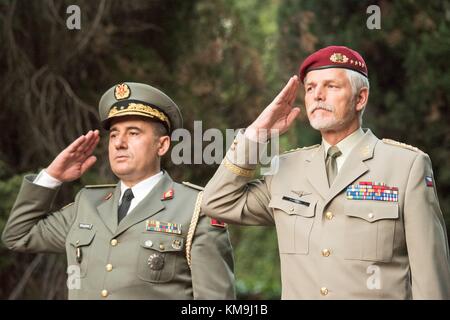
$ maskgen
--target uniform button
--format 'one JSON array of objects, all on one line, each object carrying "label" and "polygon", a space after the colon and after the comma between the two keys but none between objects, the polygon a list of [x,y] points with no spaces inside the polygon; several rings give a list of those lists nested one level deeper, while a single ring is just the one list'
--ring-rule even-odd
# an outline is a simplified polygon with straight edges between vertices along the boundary
[{"label": "uniform button", "polygon": [[368,216],[369,219],[373,219],[374,218],[374,214],[373,213],[369,213]]},{"label": "uniform button", "polygon": [[113,267],[112,264],[108,264],[106,265],[106,269],[108,272],[112,271]]},{"label": "uniform button", "polygon": [[322,250],[322,254],[325,258],[326,257],[330,256],[331,253],[329,249],[324,249]]},{"label": "uniform button", "polygon": [[290,211],[293,212],[294,210],[293,206],[292,208],[291,206]]},{"label": "uniform button", "polygon": [[119,243],[118,242],[116,239],[112,239],[111,241],[111,245],[114,246],[115,246]]},{"label": "uniform button", "polygon": [[159,248],[161,249],[159,250],[164,250],[165,248],[163,244],[160,244]]},{"label": "uniform button", "polygon": [[107,297],[109,293],[108,292],[107,290],[102,290],[101,293],[102,298],[103,297]]},{"label": "uniform button", "polygon": [[333,219],[334,216],[332,212],[331,211],[327,211],[329,212],[326,212],[326,218],[329,220]]},{"label": "uniform button", "polygon": [[320,290],[321,295],[326,296],[328,293],[329,292],[327,288],[326,287],[322,287]]},{"label": "uniform button", "polygon": [[145,247],[152,247],[153,244],[151,240],[146,240],[144,244],[145,244]]}]

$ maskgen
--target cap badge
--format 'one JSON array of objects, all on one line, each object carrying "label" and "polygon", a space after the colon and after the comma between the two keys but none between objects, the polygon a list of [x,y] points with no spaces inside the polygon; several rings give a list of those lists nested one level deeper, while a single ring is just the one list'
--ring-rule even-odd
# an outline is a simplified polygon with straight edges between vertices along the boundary
[{"label": "cap badge", "polygon": [[124,83],[120,84],[115,87],[114,95],[116,99],[116,100],[120,100],[125,99],[129,97],[131,93],[130,89],[128,85]]},{"label": "cap badge", "polygon": [[334,53],[330,56],[330,60],[335,63],[345,63],[349,60],[347,56],[343,54],[339,53]]}]

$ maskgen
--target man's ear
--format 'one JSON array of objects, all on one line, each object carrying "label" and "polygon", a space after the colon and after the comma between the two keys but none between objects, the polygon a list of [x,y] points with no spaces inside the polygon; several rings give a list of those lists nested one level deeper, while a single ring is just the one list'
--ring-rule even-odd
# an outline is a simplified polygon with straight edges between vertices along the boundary
[{"label": "man's ear", "polygon": [[170,137],[168,136],[162,136],[158,138],[159,146],[157,152],[159,157],[161,157],[165,155],[169,149],[170,145]]},{"label": "man's ear", "polygon": [[361,88],[357,96],[356,97],[356,103],[355,107],[357,112],[360,112],[364,107],[367,103],[369,94],[369,92],[368,88],[364,87],[362,88]]}]

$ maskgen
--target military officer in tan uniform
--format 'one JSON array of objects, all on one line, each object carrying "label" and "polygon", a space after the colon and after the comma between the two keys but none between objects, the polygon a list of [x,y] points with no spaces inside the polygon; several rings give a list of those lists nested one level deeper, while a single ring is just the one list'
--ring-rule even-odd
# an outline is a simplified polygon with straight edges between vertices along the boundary
[{"label": "military officer in tan uniform", "polygon": [[[362,57],[356,51],[340,46],[331,46],[315,52],[304,61],[300,69],[300,78],[293,76],[277,97],[245,131],[239,133],[216,173],[205,188],[202,209],[206,214],[225,222],[246,225],[275,225],[277,230],[281,267],[283,299],[450,299],[450,270],[448,241],[442,213],[439,206],[430,158],[426,153],[405,144],[385,139],[380,140],[368,129],[361,129],[362,115],[369,96],[369,85],[367,67]],[[291,151],[278,157],[273,172],[257,180],[252,180],[256,166],[251,160],[256,158],[257,152],[265,148],[265,139],[268,131],[285,132],[301,111],[293,105],[300,82],[305,86],[306,112],[312,127],[321,132],[322,144]]]},{"label": "military officer in tan uniform", "polygon": [[37,176],[26,176],[3,233],[3,241],[9,249],[22,252],[67,252],[69,299],[235,299],[232,249],[224,224],[204,216],[200,210],[201,188],[188,183],[179,184],[173,181],[167,172],[160,169],[160,159],[168,150],[170,143],[169,133],[182,126],[181,114],[176,104],[164,93],[148,85],[136,83],[122,83],[108,90],[101,99],[99,105],[100,118],[105,129],[109,130],[109,158],[112,171],[120,180],[119,184],[87,186],[78,193],[73,203],[55,212],[50,212],[55,197],[61,184],[77,179],[96,162],[92,153],[99,140],[99,131],[91,131],[79,138],[59,154],[51,164]]}]

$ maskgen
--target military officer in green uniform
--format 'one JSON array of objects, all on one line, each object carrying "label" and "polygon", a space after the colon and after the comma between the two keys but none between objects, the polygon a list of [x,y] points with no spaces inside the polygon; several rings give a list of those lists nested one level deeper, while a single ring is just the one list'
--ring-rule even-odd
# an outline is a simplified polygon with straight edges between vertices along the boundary
[{"label": "military officer in green uniform", "polygon": [[[368,129],[361,128],[362,116],[369,94],[368,68],[359,53],[346,47],[330,46],[312,54],[301,64],[300,77],[294,76],[276,98],[244,132],[239,133],[216,173],[205,188],[202,208],[206,214],[229,223],[248,225],[276,225],[281,263],[282,299],[450,299],[450,266],[447,234],[436,191],[430,157],[415,147],[387,139],[379,139]],[[307,115],[312,127],[322,134],[322,144],[291,151],[276,158],[272,171],[260,179],[253,180],[256,163],[256,154],[265,148],[265,141],[269,130],[286,131],[300,112],[293,104],[301,81],[305,87],[305,102]]]},{"label": "military officer in green uniform", "polygon": [[74,202],[55,212],[50,212],[55,197],[61,184],[77,179],[95,163],[96,159],[92,154],[99,140],[99,131],[91,131],[80,137],[59,154],[49,166],[37,175],[26,176],[1,238],[9,249],[21,252],[46,252],[67,253],[69,299],[235,299],[232,247],[224,224],[204,216],[200,210],[202,194],[201,188],[189,183],[180,184],[173,181],[167,172],[160,169],[160,159],[168,150],[172,131],[182,126],[182,117],[177,105],[163,92],[146,84],[134,83],[123,83],[109,89],[102,97],[99,104],[99,112],[103,127],[109,131],[109,159],[112,171],[120,180],[119,184],[87,186],[79,191]]}]

